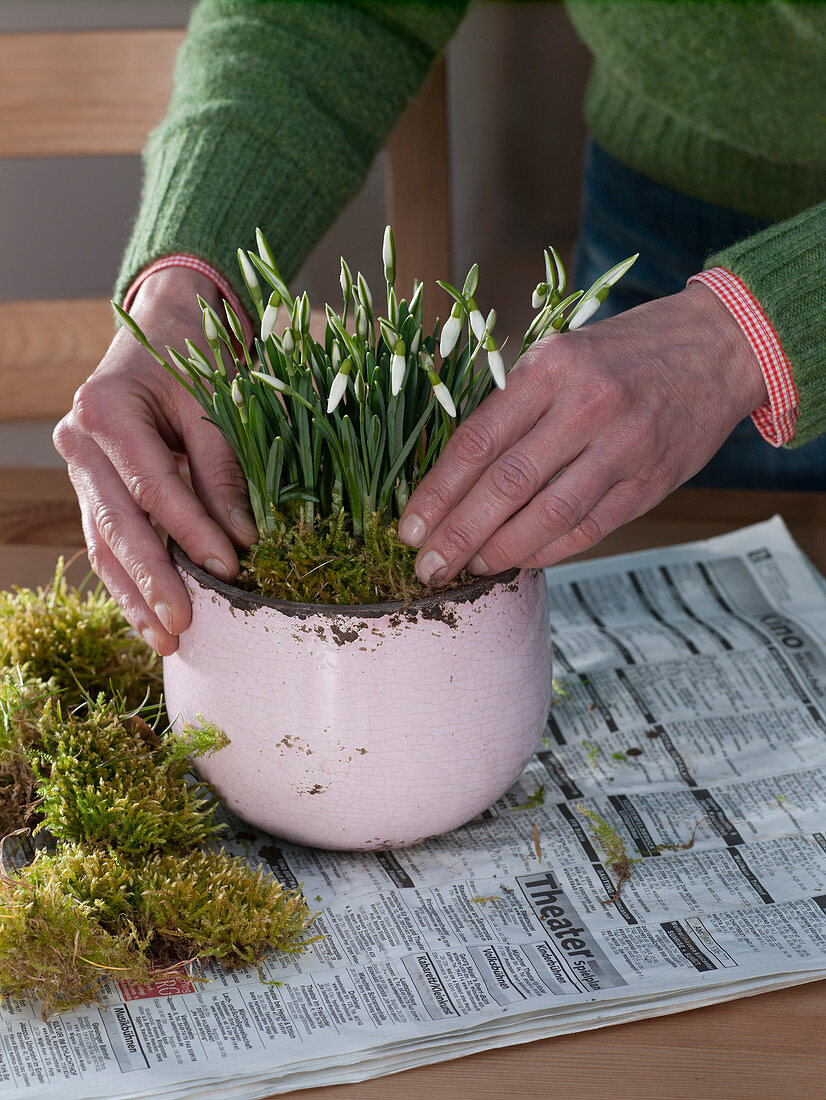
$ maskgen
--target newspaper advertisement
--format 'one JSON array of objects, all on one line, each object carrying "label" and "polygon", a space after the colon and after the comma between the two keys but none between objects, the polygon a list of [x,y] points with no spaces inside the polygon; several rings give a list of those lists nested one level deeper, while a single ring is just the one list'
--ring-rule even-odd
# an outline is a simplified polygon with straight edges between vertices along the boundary
[{"label": "newspaper advertisement", "polygon": [[314,912],[316,941],[298,956],[271,956],[256,970],[205,969],[208,984],[166,974],[148,986],[111,982],[100,1004],[43,1019],[36,1001],[8,1000],[0,1008],[0,1096],[111,1097],[264,1097],[304,1087],[357,1080],[482,1049],[648,1016],[826,977],[826,589],[793,542],[780,518],[705,542],[557,567],[547,571],[557,689],[540,749],[516,784],[499,802],[467,826],[408,849],[367,853],[332,852],[291,846],[232,819],[228,848],[303,892]]}]

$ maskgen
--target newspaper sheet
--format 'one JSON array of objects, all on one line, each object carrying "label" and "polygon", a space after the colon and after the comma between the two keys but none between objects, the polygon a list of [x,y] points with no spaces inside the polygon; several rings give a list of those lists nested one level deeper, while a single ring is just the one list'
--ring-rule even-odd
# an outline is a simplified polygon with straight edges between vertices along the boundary
[{"label": "newspaper sheet", "polygon": [[[209,969],[205,986],[169,976],[147,986],[112,982],[101,1004],[41,1020],[39,1004],[25,1000],[7,1001],[0,1011],[0,1095],[132,1098],[145,1096],[255,1098],[321,1084],[358,1080],[483,1049],[664,1013],[826,977],[826,597],[822,583],[777,519],[707,542],[554,568],[547,575],[558,690],[540,750],[517,783],[496,805],[464,828],[406,850],[351,855],[290,846],[231,819],[230,848],[306,893],[320,938],[301,956],[267,958],[261,972]],[[618,872],[588,813],[607,821],[625,845],[631,876],[617,889]]]}]

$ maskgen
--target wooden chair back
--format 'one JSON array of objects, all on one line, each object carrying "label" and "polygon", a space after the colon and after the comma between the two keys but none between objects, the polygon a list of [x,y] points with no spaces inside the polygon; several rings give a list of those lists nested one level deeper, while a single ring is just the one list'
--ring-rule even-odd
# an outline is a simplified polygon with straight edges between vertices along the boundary
[{"label": "wooden chair back", "polygon": [[[165,114],[175,54],[184,36],[183,30],[150,30],[23,33],[0,35],[0,158],[72,157],[139,154],[149,133]],[[73,394],[101,358],[113,334],[112,311],[106,299],[0,302],[0,421],[58,419],[70,407]],[[414,272],[429,283],[450,271],[447,139],[444,62],[437,64],[421,96],[403,116],[388,145],[388,214],[398,240],[399,278],[408,286]]]}]

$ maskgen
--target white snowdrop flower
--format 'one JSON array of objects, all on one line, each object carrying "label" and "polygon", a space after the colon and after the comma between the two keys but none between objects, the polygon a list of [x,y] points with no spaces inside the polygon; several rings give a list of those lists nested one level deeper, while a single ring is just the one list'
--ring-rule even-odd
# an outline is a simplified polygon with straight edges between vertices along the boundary
[{"label": "white snowdrop flower", "polygon": [[443,358],[447,358],[453,351],[459,338],[462,329],[461,310],[457,303],[442,329],[440,336],[440,353]]},{"label": "white snowdrop flower", "polygon": [[547,301],[549,290],[547,282],[540,282],[536,287],[532,296],[532,308],[536,310],[543,308]]},{"label": "white snowdrop flower", "polygon": [[601,303],[597,295],[593,294],[585,297],[578,303],[568,321],[568,331],[574,331],[590,319],[599,308]]},{"label": "white snowdrop flower", "polygon": [[232,400],[239,409],[244,405],[244,397],[237,377],[233,379],[231,390]]},{"label": "white snowdrop flower", "polygon": [[259,303],[263,302],[263,297],[258,280],[256,272],[246,252],[239,247],[237,254],[239,263],[245,283],[254,302]]},{"label": "white snowdrop flower", "polygon": [[331,386],[326,409],[328,415],[333,412],[340,402],[346,390],[347,384],[347,380],[351,367],[351,361],[348,357],[342,364],[334,378]]},{"label": "white snowdrop flower", "polygon": [[434,396],[446,411],[450,417],[456,417],[456,409],[451,395],[447,387],[439,378],[435,371],[428,371],[428,377],[433,389]]},{"label": "white snowdrop flower", "polygon": [[267,342],[274,330],[281,304],[281,298],[277,291],[273,291],[269,299],[261,320],[261,339],[263,343]]},{"label": "white snowdrop flower", "polygon": [[403,340],[399,339],[396,343],[393,355],[391,361],[391,393],[394,397],[400,392],[403,382],[406,369],[405,345]]},{"label": "white snowdrop flower", "polygon": [[219,339],[219,334],[216,316],[212,310],[208,307],[203,310],[203,325],[206,338],[210,344],[216,343]]},{"label": "white snowdrop flower", "polygon": [[256,243],[258,252],[260,259],[266,263],[275,270],[277,270],[274,255],[260,228],[256,228]]},{"label": "white snowdrop flower", "polygon": [[352,277],[349,267],[343,257],[340,259],[340,285],[344,298],[347,299],[351,296],[353,286]]},{"label": "white snowdrop flower", "polygon": [[395,278],[396,256],[394,237],[390,225],[385,227],[382,250],[382,259],[387,283],[392,284]]},{"label": "white snowdrop flower", "polygon": [[292,392],[290,388],[284,382],[272,375],[256,371],[251,371],[251,376],[266,384],[281,393]]},{"label": "white snowdrop flower", "polygon": [[477,340],[481,340],[484,335],[486,326],[485,321],[480,311],[474,304],[469,318],[472,331]]},{"label": "white snowdrop flower", "polygon": [[488,339],[488,351],[487,364],[496,385],[499,389],[504,389],[506,384],[506,378],[504,362],[500,352],[493,343],[492,339]]},{"label": "white snowdrop flower", "polygon": [[296,346],[294,333],[291,328],[288,327],[284,332],[282,336],[282,342],[284,350],[286,356],[290,357],[293,355]]}]

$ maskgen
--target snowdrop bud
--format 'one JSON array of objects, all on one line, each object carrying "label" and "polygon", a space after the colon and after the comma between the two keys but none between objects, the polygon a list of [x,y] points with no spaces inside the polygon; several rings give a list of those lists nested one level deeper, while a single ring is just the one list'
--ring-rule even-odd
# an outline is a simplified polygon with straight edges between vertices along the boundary
[{"label": "snowdrop bud", "polygon": [[399,308],[395,292],[395,290],[391,287],[388,294],[388,312],[390,321],[395,325],[398,325],[399,313]]},{"label": "snowdrop bud", "polygon": [[469,318],[472,331],[477,340],[481,340],[485,333],[485,320],[472,298],[470,301],[471,307],[470,317]]},{"label": "snowdrop bud", "polygon": [[393,327],[387,319],[383,317],[379,319],[379,325],[382,337],[385,343],[388,348],[394,348],[398,337],[398,335]]},{"label": "snowdrop bud", "polygon": [[209,307],[205,307],[203,311],[203,327],[206,338],[210,345],[219,342],[219,335],[217,319],[214,313]]},{"label": "snowdrop bud", "polygon": [[138,342],[145,346],[147,345],[147,338],[140,328],[131,316],[116,303],[112,300],[111,304],[116,314],[123,325],[128,329]]},{"label": "snowdrop bud", "polygon": [[[566,273],[560,257],[555,249],[551,246],[550,251],[553,257],[554,265],[554,273],[553,284],[555,290],[560,296],[566,285]],[[549,277],[548,281],[551,282],[553,280]]]},{"label": "snowdrop bud", "polygon": [[423,283],[418,280],[414,280],[414,289],[408,309],[410,315],[415,316],[419,309],[421,302],[423,291]]},{"label": "snowdrop bud", "polygon": [[410,349],[410,355],[415,357],[419,350],[421,344],[422,334],[422,329],[420,328],[416,330],[416,331],[411,342]]},{"label": "snowdrop bud", "polygon": [[461,308],[458,304],[454,307],[448,319],[442,329],[440,337],[440,353],[443,358],[447,358],[451,354],[455,347],[460,335],[462,327],[461,314]]},{"label": "snowdrop bud", "polygon": [[261,320],[261,339],[265,344],[272,334],[276,323],[281,303],[281,297],[277,291],[273,291],[269,299]]},{"label": "snowdrop bud", "polygon": [[532,309],[541,309],[546,303],[549,291],[549,287],[547,282],[540,282],[536,287],[533,293],[532,300]]},{"label": "snowdrop bud", "polygon": [[456,411],[454,403],[450,393],[447,387],[439,378],[435,371],[432,370],[428,372],[428,377],[433,389],[433,394],[451,418],[456,416]]},{"label": "snowdrop bud", "polygon": [[282,336],[282,342],[285,354],[287,357],[291,357],[294,353],[296,345],[295,336],[292,329],[288,327],[284,332]]},{"label": "snowdrop bud", "polygon": [[355,395],[357,400],[360,404],[364,403],[366,388],[362,372],[358,372],[355,379],[354,386]]},{"label": "snowdrop bud", "polygon": [[342,357],[340,345],[336,342],[332,343],[331,359],[333,368],[337,371],[342,361]]},{"label": "snowdrop bud", "polygon": [[210,376],[213,372],[212,368],[204,355],[201,351],[191,340],[187,339],[185,342],[190,355],[190,360],[203,375]]},{"label": "snowdrop bud", "polygon": [[399,339],[396,343],[391,362],[391,393],[394,397],[400,392],[404,378],[406,369],[405,344],[403,340]]},{"label": "snowdrop bud", "polygon": [[251,371],[251,376],[268,385],[280,393],[292,392],[291,388],[275,376],[256,371]]},{"label": "snowdrop bud", "polygon": [[330,390],[326,411],[328,415],[332,413],[340,402],[346,390],[347,384],[347,378],[350,372],[351,366],[351,359],[345,359],[333,380]]},{"label": "snowdrop bud", "polygon": [[382,256],[386,282],[392,285],[395,279],[396,259],[396,254],[394,238],[391,227],[388,225],[385,229],[383,241]]},{"label": "snowdrop bud", "polygon": [[578,303],[568,321],[568,331],[574,331],[586,322],[599,308],[601,303],[597,295],[587,296]]},{"label": "snowdrop bud", "polygon": [[427,373],[433,372],[435,364],[433,358],[425,349],[419,352],[418,360],[420,368]]},{"label": "snowdrop bud", "polygon": [[478,277],[479,271],[478,264],[474,263],[468,271],[463,288],[463,295],[468,298],[474,295],[478,285]]},{"label": "snowdrop bud", "polygon": [[263,297],[255,270],[247,254],[240,247],[237,252],[238,259],[244,281],[254,302],[259,306],[263,301]]},{"label": "snowdrop bud", "polygon": [[278,271],[274,255],[260,228],[256,228],[256,241],[259,257],[275,271]]},{"label": "snowdrop bud", "polygon": [[359,305],[357,309],[356,320],[357,333],[362,339],[367,337],[368,330],[368,320],[366,312],[362,305]]},{"label": "snowdrop bud", "polygon": [[236,406],[239,408],[243,407],[244,403],[244,397],[237,377],[233,379],[231,390],[232,399]]},{"label": "snowdrop bud", "polygon": [[360,271],[357,277],[357,288],[359,300],[368,316],[373,316],[373,304],[372,295],[369,286]]},{"label": "snowdrop bud", "polygon": [[489,369],[496,385],[500,389],[504,389],[506,382],[505,368],[501,354],[493,342],[492,337],[487,340],[488,356],[487,360]]},{"label": "snowdrop bud", "polygon": [[352,276],[349,268],[343,256],[340,261],[341,266],[340,275],[340,284],[343,296],[346,301],[351,296],[353,285]]}]

